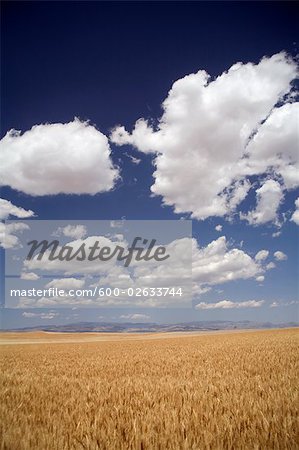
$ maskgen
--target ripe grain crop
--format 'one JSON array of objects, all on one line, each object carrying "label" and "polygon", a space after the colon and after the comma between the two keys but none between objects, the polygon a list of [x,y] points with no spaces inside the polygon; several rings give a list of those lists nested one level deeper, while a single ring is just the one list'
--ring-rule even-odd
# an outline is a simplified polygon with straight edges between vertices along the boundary
[{"label": "ripe grain crop", "polygon": [[1,448],[7,450],[75,450],[79,449],[122,450],[132,449],[137,450],[261,449],[298,449],[298,329],[279,330],[173,337],[122,337],[109,341],[88,342],[68,342],[2,345],[0,349],[2,359],[1,392]]}]

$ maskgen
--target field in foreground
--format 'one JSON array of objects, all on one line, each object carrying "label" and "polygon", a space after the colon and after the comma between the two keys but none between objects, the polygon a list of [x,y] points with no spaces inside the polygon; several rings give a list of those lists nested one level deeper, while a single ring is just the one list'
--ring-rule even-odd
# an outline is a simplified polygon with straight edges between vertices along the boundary
[{"label": "field in foreground", "polygon": [[33,449],[40,450],[93,449],[108,450],[241,449],[298,449],[298,329],[251,332],[173,337],[135,338],[126,335],[117,339],[79,342],[53,342],[1,345],[0,352],[4,363],[1,378],[1,449],[18,450]]}]

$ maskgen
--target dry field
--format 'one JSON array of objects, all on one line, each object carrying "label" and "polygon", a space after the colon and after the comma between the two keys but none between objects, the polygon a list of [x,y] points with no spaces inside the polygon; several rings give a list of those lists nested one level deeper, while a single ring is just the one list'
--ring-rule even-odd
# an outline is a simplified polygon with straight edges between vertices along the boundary
[{"label": "dry field", "polygon": [[[96,341],[77,335],[78,342],[67,341],[69,336],[42,335],[10,336],[15,345],[8,345],[9,334],[0,349],[2,362],[1,389],[1,448],[12,450],[49,450],[84,449],[117,450],[134,449],[138,450],[211,449],[298,449],[298,329],[183,336],[113,336],[101,335]],[[23,338],[27,343],[17,343]]]}]

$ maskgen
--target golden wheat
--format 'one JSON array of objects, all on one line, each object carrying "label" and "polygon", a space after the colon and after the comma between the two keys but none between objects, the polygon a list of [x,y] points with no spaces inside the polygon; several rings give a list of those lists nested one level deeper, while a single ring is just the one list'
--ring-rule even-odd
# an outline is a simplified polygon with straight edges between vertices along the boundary
[{"label": "golden wheat", "polygon": [[68,449],[133,450],[250,449],[298,449],[298,399],[297,395],[298,355],[297,329],[281,330],[181,337],[131,338],[119,337],[109,341],[2,345],[0,350],[4,361],[1,383],[2,450],[64,450]]}]

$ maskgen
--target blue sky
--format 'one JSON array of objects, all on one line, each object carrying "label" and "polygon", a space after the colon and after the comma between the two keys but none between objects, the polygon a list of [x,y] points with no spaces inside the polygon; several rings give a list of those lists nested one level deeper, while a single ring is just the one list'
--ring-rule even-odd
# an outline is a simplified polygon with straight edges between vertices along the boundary
[{"label": "blue sky", "polygon": [[[294,143],[295,98],[289,85],[294,83],[297,49],[296,18],[299,8],[292,2],[4,2],[2,9],[2,96],[1,133],[2,143],[1,198],[20,208],[33,211],[36,219],[75,220],[174,220],[192,217],[194,238],[197,242],[200,262],[207,256],[203,249],[215,241],[217,260],[207,260],[208,276],[206,283],[200,272],[201,294],[196,296],[199,308],[168,309],[133,307],[102,308],[98,315],[108,320],[123,320],[122,316],[144,314],[146,321],[212,320],[256,320],[282,322],[298,319],[298,226],[293,218],[298,190],[290,164],[295,167],[297,136]],[[68,312],[43,319],[39,310],[29,317],[27,308],[5,312],[3,326],[22,326],[73,321]],[[242,158],[236,159],[241,133],[257,133],[248,150],[252,156],[250,169],[241,165]],[[9,129],[19,130],[23,133],[40,124],[61,124],[56,128],[41,127],[39,137],[31,132],[27,141],[18,137],[4,138]],[[233,277],[220,263],[234,258],[234,264],[244,264],[244,275]],[[77,164],[69,162],[75,133],[83,141]],[[49,164],[49,159],[42,157],[50,151],[49,179],[40,175],[42,164]],[[98,161],[93,149],[93,139],[98,139],[103,156]],[[63,126],[73,122],[75,117],[90,123],[77,128]],[[183,78],[200,70],[210,75],[209,81],[203,81],[204,75]],[[209,186],[215,186],[219,182],[222,194],[221,199]],[[237,77],[229,68],[242,61]],[[67,174],[71,169],[79,181],[77,186]],[[82,312],[80,319],[90,319],[91,312]],[[25,156],[21,167],[17,156],[20,151]],[[247,192],[242,200],[237,186]],[[204,100],[193,106],[198,94]],[[261,249],[268,253],[254,259]],[[240,201],[235,208],[231,204],[237,197]],[[253,306],[239,305],[244,302],[255,302]],[[142,117],[144,128],[135,122]],[[266,126],[257,132],[256,123]],[[48,147],[40,142],[57,142]],[[159,133],[159,119],[165,130]],[[92,167],[84,172],[84,162]],[[277,123],[288,123],[279,130]],[[263,66],[261,61],[263,57],[269,58]],[[228,172],[235,173],[228,182]],[[277,267],[266,269],[272,262]],[[229,76],[219,79],[225,71]],[[111,155],[104,154],[108,147]],[[212,89],[206,90],[216,80]]]}]

